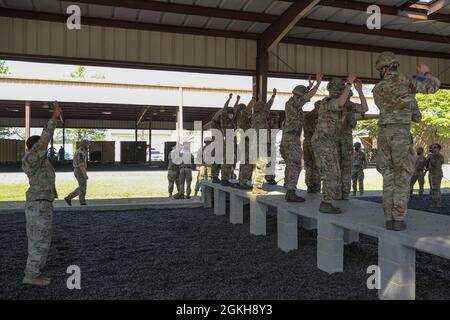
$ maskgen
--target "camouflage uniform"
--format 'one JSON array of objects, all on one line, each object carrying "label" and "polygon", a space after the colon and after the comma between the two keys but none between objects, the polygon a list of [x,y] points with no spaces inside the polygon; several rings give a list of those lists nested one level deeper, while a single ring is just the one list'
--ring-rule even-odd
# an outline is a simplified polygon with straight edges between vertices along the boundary
[{"label": "camouflage uniform", "polygon": [[353,191],[354,195],[357,191],[357,185],[359,182],[359,190],[361,194],[364,192],[364,171],[367,167],[367,161],[365,153],[361,150],[358,150],[353,152],[352,163],[352,173]]},{"label": "camouflage uniform", "polygon": [[47,157],[47,147],[51,140],[56,126],[56,121],[50,120],[43,131],[39,140],[31,149],[26,151],[22,161],[22,169],[29,179],[29,188],[26,193],[26,203],[25,207],[26,221],[26,226],[28,241],[28,257],[24,275],[35,278],[41,275],[41,271],[45,266],[51,244],[53,209],[53,202],[57,195],[55,185],[55,174],[54,169]]},{"label": "camouflage uniform", "polygon": [[341,173],[337,141],[336,137],[340,132],[340,123],[338,99],[329,97],[322,100],[320,104],[317,126],[312,137],[311,142],[313,148],[317,166],[318,166],[322,183],[322,188],[323,202],[327,203],[331,203],[333,199],[338,199],[341,193],[340,185]]},{"label": "camouflage uniform", "polygon": [[[211,165],[206,164],[202,156],[202,162],[198,170],[197,179],[195,187],[195,194],[197,194],[201,187],[201,185],[202,181],[207,180],[211,180],[212,178],[212,170]],[[204,150],[207,145],[206,144],[203,148],[198,151],[197,156],[200,154],[204,155],[203,154]]]},{"label": "camouflage uniform", "polygon": [[177,191],[179,194],[180,188],[179,181],[179,177],[180,169],[178,164],[173,163],[172,158],[173,152],[176,152],[173,149],[169,155],[168,164],[168,182],[169,180],[168,192],[170,196],[173,194],[174,187],[174,183],[176,185]]},{"label": "camouflage uniform", "polygon": [[[181,163],[179,166],[179,186],[180,188],[178,194],[183,196],[185,195],[189,198],[191,193],[192,175],[192,169],[193,157],[191,154],[191,163]],[[186,185],[186,189],[185,188]]]},{"label": "camouflage uniform", "polygon": [[[438,79],[430,75],[414,78],[408,77],[396,71],[389,71],[379,83],[374,87],[373,92],[375,103],[380,110],[378,125],[380,129],[378,134],[377,169],[383,176],[383,206],[386,221],[403,221],[406,212],[410,191],[410,180],[414,170],[414,152],[410,130],[411,121],[420,122],[421,116],[415,98],[415,93],[434,93],[439,89],[440,83]],[[382,67],[381,62],[382,54],[377,62],[377,68]],[[398,61],[392,58],[393,63]]]},{"label": "camouflage uniform", "polygon": [[442,166],[444,162],[444,158],[441,153],[436,155],[430,154],[427,163],[427,169],[429,173],[430,187],[434,206],[441,207],[441,194],[440,187],[443,176]]},{"label": "camouflage uniform", "polygon": [[[226,181],[232,178],[234,163],[228,164],[226,162],[226,145],[227,141],[226,136],[226,130],[229,129],[235,130],[235,126],[234,113],[233,108],[227,107],[222,110],[220,117],[220,127],[222,131],[224,137],[223,154],[223,162],[224,162],[221,166],[221,179]],[[233,140],[233,145],[235,142]],[[233,117],[230,116],[233,115]]]},{"label": "camouflage uniform", "polygon": [[[249,141],[247,138],[245,141],[245,163],[240,162],[239,173],[239,182],[240,186],[246,185],[247,181],[251,179],[253,167],[249,160]],[[236,118],[235,116],[236,124],[236,128],[241,129],[245,132],[252,127],[251,119],[251,115],[246,110],[245,104],[239,104],[236,109]],[[241,137],[239,137],[239,143],[244,143],[241,141]]]},{"label": "camouflage uniform", "polygon": [[[272,138],[272,134],[271,130],[274,129],[279,129],[279,116],[277,112],[275,111],[270,111],[269,115],[268,124],[268,143],[267,148],[268,154],[274,161],[276,158],[276,154],[272,156],[271,151],[272,153],[272,143],[271,145]],[[268,170],[270,174],[265,175],[265,180],[268,182],[274,183],[276,177],[275,173],[276,167],[276,163],[272,163],[271,167]]]},{"label": "camouflage uniform", "polygon": [[410,194],[414,193],[413,192],[414,186],[417,180],[419,183],[419,194],[422,195],[424,191],[425,173],[427,159],[426,158],[423,154],[421,154],[416,157],[414,172],[411,178],[410,187]]},{"label": "camouflage uniform", "polygon": [[280,153],[286,164],[285,171],[285,185],[288,190],[295,190],[297,186],[298,180],[301,170],[301,166],[302,150],[300,140],[304,121],[304,117],[302,108],[304,104],[310,101],[306,87],[304,93],[298,92],[297,98],[292,97],[286,102],[285,109],[285,125],[283,129],[283,133],[280,148]]},{"label": "camouflage uniform", "polygon": [[[307,186],[309,192],[320,192],[321,186],[320,175],[318,167],[315,160],[314,153],[311,141],[313,135],[318,121],[319,110],[316,108],[305,114],[304,119],[304,133],[303,150],[304,154],[305,176],[305,183]],[[320,100],[315,103],[320,104]]]},{"label": "camouflage uniform", "polygon": [[77,180],[78,184],[78,188],[77,188],[66,197],[71,200],[79,195],[80,204],[85,204],[86,202],[85,198],[87,190],[87,178],[85,174],[87,167],[87,147],[83,144],[75,153],[73,159],[74,174]]},{"label": "camouflage uniform", "polygon": [[266,168],[269,163],[268,155],[260,155],[259,145],[260,141],[260,134],[259,130],[268,130],[268,125],[267,121],[269,117],[271,107],[274,101],[275,96],[271,96],[273,97],[266,103],[262,101],[258,101],[253,107],[252,124],[252,128],[256,130],[258,139],[258,154],[255,166],[254,166],[252,178],[253,188],[262,189],[266,172]]},{"label": "camouflage uniform", "polygon": [[339,125],[340,127],[337,137],[337,145],[341,175],[339,179],[340,187],[338,190],[337,199],[348,199],[351,187],[352,172],[353,138],[352,130],[356,125],[355,113],[363,113],[363,106],[360,104],[354,103],[349,100],[347,100],[343,111],[338,112]]}]

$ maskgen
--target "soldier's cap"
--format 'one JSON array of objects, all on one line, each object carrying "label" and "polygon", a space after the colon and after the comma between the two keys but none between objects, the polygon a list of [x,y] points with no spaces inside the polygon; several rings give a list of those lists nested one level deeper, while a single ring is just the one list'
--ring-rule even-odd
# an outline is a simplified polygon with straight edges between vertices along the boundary
[{"label": "soldier's cap", "polygon": [[354,145],[354,147],[359,147],[360,148],[361,147],[361,143],[359,142],[355,142]]},{"label": "soldier's cap", "polygon": [[212,142],[212,138],[210,137],[205,137],[204,139],[204,143],[207,143]]},{"label": "soldier's cap", "polygon": [[429,147],[432,149],[434,149],[436,146],[440,151],[442,149],[441,145],[437,143],[433,144]]},{"label": "soldier's cap", "polygon": [[26,142],[27,149],[31,150],[31,149],[34,145],[35,144],[39,141],[40,137],[39,135],[34,135],[30,137],[29,137]]},{"label": "soldier's cap", "polygon": [[376,68],[379,72],[382,68],[387,67],[394,66],[399,66],[400,64],[396,56],[393,52],[387,51],[385,51],[380,54],[377,59],[376,64]]},{"label": "soldier's cap", "polygon": [[332,78],[327,85],[327,90],[330,92],[343,92],[345,88],[345,82],[343,79],[339,78]]},{"label": "soldier's cap", "polygon": [[306,86],[302,85],[300,85],[296,86],[293,90],[292,93],[297,95],[301,95],[305,94],[309,92],[309,90]]},{"label": "soldier's cap", "polygon": [[421,150],[424,151],[424,148],[420,146],[416,148],[416,152],[417,151]]}]

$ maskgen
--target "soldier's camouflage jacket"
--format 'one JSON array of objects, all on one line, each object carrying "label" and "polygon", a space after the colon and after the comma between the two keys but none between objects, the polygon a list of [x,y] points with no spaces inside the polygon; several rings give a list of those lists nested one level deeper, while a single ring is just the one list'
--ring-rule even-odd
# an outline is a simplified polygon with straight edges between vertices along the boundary
[{"label": "soldier's camouflage jacket", "polygon": [[22,160],[22,169],[29,179],[29,188],[26,193],[26,201],[36,201],[40,200],[53,201],[57,196],[55,184],[55,172],[53,167],[47,157],[47,149],[52,137],[56,126],[56,122],[50,119],[47,125],[44,129],[38,142],[29,150],[27,150]]},{"label": "soldier's camouflage jacket", "polygon": [[286,102],[285,107],[285,123],[283,133],[289,133],[297,135],[300,137],[303,128],[304,120],[303,110],[302,109],[305,104],[311,100],[306,92],[296,100],[293,96]]},{"label": "soldier's camouflage jacket", "polygon": [[373,92],[375,103],[380,110],[379,125],[381,126],[389,124],[404,124],[409,125],[412,121],[417,122],[421,122],[421,115],[415,97],[415,93],[434,93],[440,88],[440,80],[429,74],[426,76],[409,77],[401,73],[395,72],[391,72],[373,88]]}]

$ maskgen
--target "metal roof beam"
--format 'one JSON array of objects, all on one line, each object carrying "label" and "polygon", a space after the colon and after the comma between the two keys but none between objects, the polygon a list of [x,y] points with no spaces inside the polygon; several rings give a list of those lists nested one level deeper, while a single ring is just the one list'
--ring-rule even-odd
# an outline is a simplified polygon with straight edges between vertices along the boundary
[{"label": "metal roof beam", "polygon": [[309,12],[314,6],[318,4],[320,0],[310,0],[300,1],[296,1],[284,11],[281,16],[264,31],[259,40],[261,43],[261,50],[266,51],[270,50],[276,46],[296,24],[299,20]]}]

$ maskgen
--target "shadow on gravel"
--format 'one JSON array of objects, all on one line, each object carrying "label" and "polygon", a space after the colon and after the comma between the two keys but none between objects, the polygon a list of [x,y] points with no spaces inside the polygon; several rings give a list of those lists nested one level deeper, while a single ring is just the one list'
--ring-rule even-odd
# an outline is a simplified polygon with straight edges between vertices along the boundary
[{"label": "shadow on gravel", "polygon": [[[86,213],[55,213],[53,239],[49,260],[44,274],[52,278],[52,284],[46,288],[34,288],[21,284],[26,256],[26,244],[25,219],[23,214],[12,214],[0,215],[0,299],[376,299],[377,292],[366,288],[367,267],[377,263],[377,242],[372,238],[362,236],[359,243],[345,246],[345,272],[329,275],[316,268],[316,232],[303,230],[299,234],[299,250],[286,254],[277,248],[276,215],[269,211],[268,224],[268,237],[254,236],[249,234],[248,213],[244,225],[231,225],[228,216],[215,216],[211,209],[185,209],[181,210],[155,210],[120,212]],[[423,254],[417,254],[417,299],[444,299],[450,297],[450,263],[446,260]],[[70,290],[66,288],[66,268],[71,265],[78,265],[81,269],[81,290]]]}]

